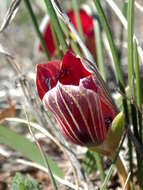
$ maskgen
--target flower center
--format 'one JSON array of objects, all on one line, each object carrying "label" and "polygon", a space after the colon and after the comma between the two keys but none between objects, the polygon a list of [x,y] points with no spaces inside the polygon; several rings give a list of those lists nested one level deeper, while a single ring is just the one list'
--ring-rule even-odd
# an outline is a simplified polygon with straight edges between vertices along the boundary
[{"label": "flower center", "polygon": [[110,117],[109,117],[105,119],[105,124],[107,128],[107,130],[110,126],[112,122],[112,118]]}]

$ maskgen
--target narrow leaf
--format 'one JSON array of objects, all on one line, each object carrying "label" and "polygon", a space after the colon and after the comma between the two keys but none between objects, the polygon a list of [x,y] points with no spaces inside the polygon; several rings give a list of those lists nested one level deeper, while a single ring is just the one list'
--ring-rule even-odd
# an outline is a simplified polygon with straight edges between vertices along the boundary
[{"label": "narrow leaf", "polygon": [[[6,145],[15,150],[20,152],[24,156],[36,163],[41,165],[45,167],[45,164],[43,160],[39,150],[36,145],[29,140],[27,139],[23,136],[19,134],[18,134],[12,130],[2,126],[1,124],[0,127],[0,143]],[[53,173],[61,178],[64,178],[64,175],[62,171],[52,159],[47,155],[47,157],[52,173]]]}]

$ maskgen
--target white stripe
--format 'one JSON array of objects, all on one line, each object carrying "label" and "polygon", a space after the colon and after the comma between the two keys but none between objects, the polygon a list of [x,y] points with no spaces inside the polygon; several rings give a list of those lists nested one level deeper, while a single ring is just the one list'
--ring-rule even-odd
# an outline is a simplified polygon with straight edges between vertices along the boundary
[{"label": "white stripe", "polygon": [[[61,110],[57,100],[56,92],[55,94],[55,102],[60,113],[66,122],[66,123],[71,131],[71,132],[68,131],[66,127],[65,128],[65,129],[71,138],[72,138],[74,137],[70,135],[71,133],[72,132],[76,140],[77,141],[81,144],[83,144],[79,139],[78,137],[72,129],[68,121]],[[52,110],[54,109],[52,108],[51,108]],[[48,100],[49,100],[49,99],[48,98]],[[57,115],[57,114],[56,113],[56,115]],[[75,141],[75,140],[74,139],[74,141]]]},{"label": "white stripe", "polygon": [[87,120],[85,118],[81,108],[80,107],[78,103],[74,97],[71,93],[71,92],[66,89],[66,91],[64,87],[64,89],[62,88],[73,100],[77,106],[78,109],[81,115],[86,127],[87,127],[88,132],[92,140],[94,141],[94,139],[91,133]]}]

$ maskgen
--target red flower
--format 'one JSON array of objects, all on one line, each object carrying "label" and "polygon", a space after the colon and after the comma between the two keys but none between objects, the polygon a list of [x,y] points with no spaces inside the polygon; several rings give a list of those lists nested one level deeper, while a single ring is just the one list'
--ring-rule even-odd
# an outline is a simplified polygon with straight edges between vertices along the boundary
[{"label": "red flower", "polygon": [[[85,42],[87,46],[91,52],[91,53],[95,53],[95,44],[93,28],[93,22],[92,17],[88,15],[85,11],[81,9],[80,11],[80,15],[81,23],[82,28],[85,39]],[[45,43],[50,55],[53,56],[55,52],[55,48],[54,41],[52,35],[51,28],[49,20],[44,27],[43,36]],[[69,17],[75,28],[77,29],[77,26],[75,16],[73,11],[72,10],[67,13],[67,14]],[[40,44],[40,49],[42,52],[42,48]]]},{"label": "red flower", "polygon": [[62,132],[67,139],[72,142],[76,144],[89,146],[90,145],[97,145],[101,144],[105,140],[108,129],[112,121],[116,114],[115,108],[110,97],[103,86],[103,82],[94,76],[90,71],[85,68],[84,63],[80,58],[78,58],[68,51],[65,55],[61,63],[57,62],[49,62],[45,64],[39,64],[37,67],[37,76],[36,81],[38,93],[40,97],[43,101],[47,109],[52,112],[57,121]]}]

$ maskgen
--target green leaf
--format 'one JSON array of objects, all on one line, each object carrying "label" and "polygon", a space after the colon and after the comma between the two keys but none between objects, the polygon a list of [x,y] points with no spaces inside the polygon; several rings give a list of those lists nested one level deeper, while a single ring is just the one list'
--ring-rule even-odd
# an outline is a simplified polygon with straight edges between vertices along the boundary
[{"label": "green leaf", "polygon": [[11,190],[27,190],[27,189],[24,183],[24,177],[19,173],[17,173],[15,177],[12,179],[11,184]]},{"label": "green leaf", "polygon": [[85,171],[89,174],[96,170],[97,169],[96,165],[96,161],[95,156],[96,153],[95,153],[91,151],[89,149],[85,155],[83,162],[83,167]]},{"label": "green leaf", "polygon": [[34,179],[29,175],[27,175],[24,179],[24,176],[22,174],[18,173],[16,173],[16,174],[13,178],[11,182],[11,190],[40,190],[39,186],[38,185],[38,184],[35,179]]},{"label": "green leaf", "polygon": [[124,116],[123,112],[120,112],[114,119],[112,123],[112,125],[109,129],[106,139],[106,142],[112,151],[115,152],[118,146],[123,133],[124,123]]},{"label": "green leaf", "polygon": [[[12,130],[8,128],[4,127],[1,124],[0,127],[0,143],[6,145],[15,150],[20,152],[24,156],[36,163],[45,167],[45,165],[42,157],[39,150],[36,145],[29,140],[27,139],[23,136],[19,134],[18,134]],[[51,158],[47,155],[47,157],[50,167],[51,171],[56,175],[61,178],[64,178],[64,176],[63,172]]]},{"label": "green leaf", "polygon": [[28,175],[27,175],[25,180],[25,184],[28,189],[29,190],[40,190],[40,189],[37,182],[32,176]]}]

